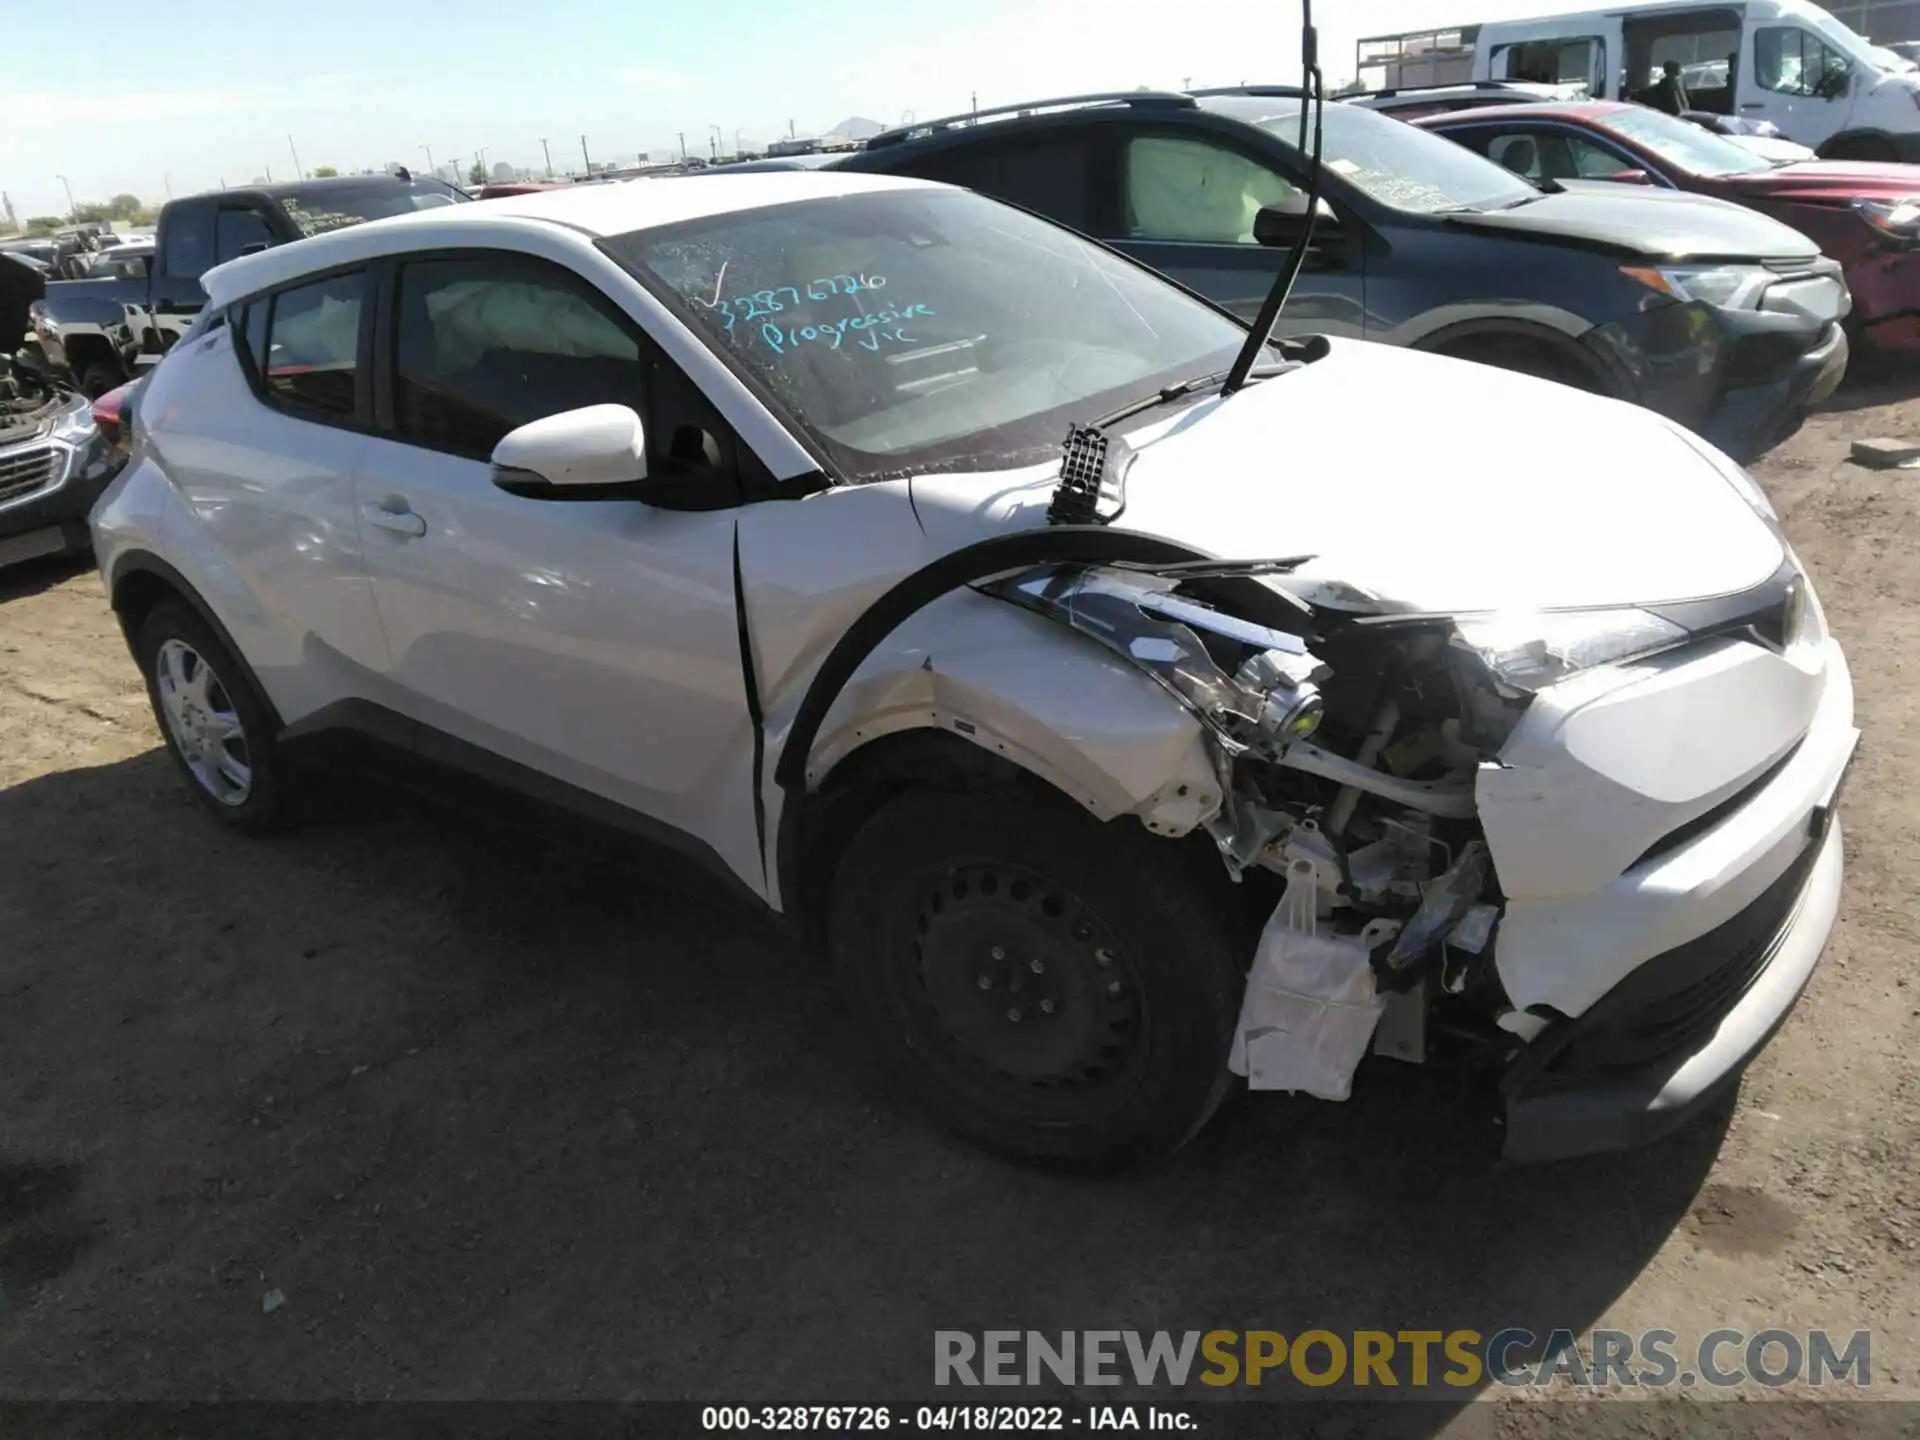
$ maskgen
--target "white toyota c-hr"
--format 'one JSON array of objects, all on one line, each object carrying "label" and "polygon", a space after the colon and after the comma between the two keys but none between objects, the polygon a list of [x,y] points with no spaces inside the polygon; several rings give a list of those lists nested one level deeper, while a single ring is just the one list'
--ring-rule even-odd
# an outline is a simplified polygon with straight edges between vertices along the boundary
[{"label": "white toyota c-hr", "polygon": [[171,750],[213,815],[252,830],[284,818],[290,758],[303,738],[346,727],[623,822],[686,850],[827,945],[875,1050],[919,1099],[978,1141],[1041,1162],[1110,1163],[1172,1149],[1203,1125],[1230,1080],[1342,1099],[1365,1052],[1474,1069],[1496,1081],[1509,1155],[1541,1158],[1651,1139],[1723,1091],[1782,1021],[1814,969],[1841,891],[1837,795],[1856,743],[1848,667],[1764,496],[1727,458],[1652,413],[1484,367],[1355,342],[1276,342],[1245,388],[1222,393],[1243,327],[1120,256],[1026,214],[947,187],[840,174],[770,174],[613,184],[446,209],[329,233],[214,269],[205,318],[154,371],[133,423],[132,460],[92,516],[100,566]]}]

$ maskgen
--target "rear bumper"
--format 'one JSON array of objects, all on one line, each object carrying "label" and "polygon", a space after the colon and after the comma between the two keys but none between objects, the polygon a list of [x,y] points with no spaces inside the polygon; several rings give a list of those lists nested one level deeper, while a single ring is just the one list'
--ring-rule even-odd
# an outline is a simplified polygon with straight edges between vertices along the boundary
[{"label": "rear bumper", "polygon": [[[1586,1014],[1542,1035],[1514,1062],[1502,1084],[1506,1109],[1505,1157],[1519,1161],[1548,1160],[1648,1143],[1677,1129],[1724,1094],[1780,1027],[1807,985],[1835,921],[1842,884],[1841,829],[1833,822],[1788,872],[1742,914],[1695,942],[1652,960]],[[1649,1001],[1634,982],[1668,963],[1687,966],[1698,978],[1689,999],[1706,998],[1705,1014],[1675,1016],[1672,993]],[[1636,1063],[1620,1061],[1637,1047],[1656,1049]]]}]

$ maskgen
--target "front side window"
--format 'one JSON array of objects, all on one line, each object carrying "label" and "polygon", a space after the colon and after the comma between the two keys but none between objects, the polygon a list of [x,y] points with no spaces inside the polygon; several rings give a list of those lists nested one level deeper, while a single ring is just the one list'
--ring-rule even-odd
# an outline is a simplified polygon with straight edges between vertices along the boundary
[{"label": "front side window", "polygon": [[1058,227],[975,194],[914,187],[855,193],[739,212],[607,238],[600,246],[676,310],[850,480],[925,471],[1003,468],[1056,455],[1069,420],[1085,423],[1174,381],[1226,370],[1246,335],[1241,325],[1134,265]]},{"label": "front side window", "polygon": [[1761,28],[1755,35],[1756,80],[1762,88],[1782,94],[1823,98],[1835,92],[1834,87],[1842,82],[1847,70],[1847,61],[1841,53],[1830,48],[1809,32],[1795,25]]},{"label": "front side window", "polygon": [[268,314],[264,365],[260,366],[261,381],[268,398],[282,409],[313,418],[339,421],[354,419],[357,408],[359,332],[365,284],[363,271],[329,277],[275,293]]},{"label": "front side window", "polygon": [[1493,131],[1485,141],[1487,154],[1506,169],[1534,180],[1551,179],[1555,180],[1607,178],[1638,169],[1639,165],[1618,153],[1582,136],[1549,127],[1531,127],[1516,131]]},{"label": "front side window", "polygon": [[1127,142],[1124,167],[1126,232],[1132,239],[1253,245],[1255,217],[1260,209],[1300,194],[1292,183],[1258,162],[1206,140],[1165,136],[1141,136]]},{"label": "front side window", "polygon": [[510,430],[539,418],[594,404],[618,402],[643,413],[641,353],[636,339],[576,282],[550,268],[505,256],[416,261],[401,268],[395,302],[395,421],[403,440],[484,458]]}]

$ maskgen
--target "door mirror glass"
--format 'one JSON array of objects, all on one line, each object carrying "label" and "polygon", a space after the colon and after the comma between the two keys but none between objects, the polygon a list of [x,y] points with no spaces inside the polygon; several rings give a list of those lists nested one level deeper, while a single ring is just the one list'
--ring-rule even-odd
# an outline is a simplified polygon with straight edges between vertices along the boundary
[{"label": "door mirror glass", "polygon": [[[1290,247],[1296,244],[1306,229],[1307,206],[1305,194],[1295,194],[1277,203],[1261,207],[1254,217],[1253,234],[1257,244],[1268,247]],[[1314,230],[1316,240],[1332,238],[1339,231],[1340,223],[1337,213],[1326,199],[1322,198],[1317,201]]]},{"label": "door mirror glass", "polygon": [[580,495],[631,485],[647,476],[644,430],[639,415],[629,406],[608,403],[566,411],[524,424],[505,435],[492,450],[494,484],[512,493],[546,497],[558,490]]}]

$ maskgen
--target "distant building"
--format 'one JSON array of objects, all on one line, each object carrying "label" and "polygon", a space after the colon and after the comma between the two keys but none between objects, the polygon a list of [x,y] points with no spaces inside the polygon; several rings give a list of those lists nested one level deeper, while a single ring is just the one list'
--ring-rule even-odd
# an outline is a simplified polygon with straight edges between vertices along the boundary
[{"label": "distant building", "polygon": [[1920,0],[1828,0],[1826,8],[1845,25],[1878,44],[1920,40]]},{"label": "distant building", "polygon": [[822,148],[820,140],[814,137],[793,137],[772,141],[767,148],[766,153],[769,157],[780,157],[815,153]]}]

